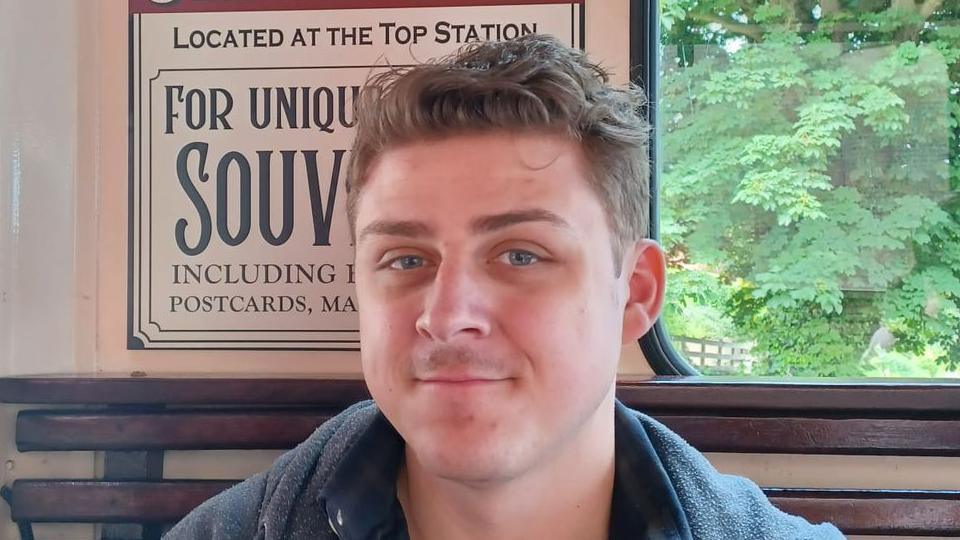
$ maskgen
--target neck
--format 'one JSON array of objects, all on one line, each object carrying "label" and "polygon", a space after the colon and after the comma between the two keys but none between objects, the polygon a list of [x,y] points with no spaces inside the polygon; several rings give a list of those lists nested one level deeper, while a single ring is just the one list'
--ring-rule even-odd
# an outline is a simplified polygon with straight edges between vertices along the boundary
[{"label": "neck", "polygon": [[549,538],[559,540],[607,538],[609,525],[615,463],[613,401],[611,396],[572,439],[563,443],[561,448],[550,457],[539,460],[521,474],[508,480],[481,484],[461,482],[433,475],[423,467],[409,447],[398,480],[398,496],[406,516],[411,540],[467,540],[496,538],[507,540],[537,538]]}]

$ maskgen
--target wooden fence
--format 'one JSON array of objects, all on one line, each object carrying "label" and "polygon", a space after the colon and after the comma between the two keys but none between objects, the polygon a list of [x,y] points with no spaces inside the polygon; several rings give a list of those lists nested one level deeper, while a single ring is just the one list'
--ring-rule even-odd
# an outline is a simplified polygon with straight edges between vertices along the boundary
[{"label": "wooden fence", "polygon": [[750,353],[752,347],[752,343],[745,343],[693,338],[681,336],[673,336],[673,340],[681,353],[692,365],[705,374],[747,374],[751,373],[754,360]]}]

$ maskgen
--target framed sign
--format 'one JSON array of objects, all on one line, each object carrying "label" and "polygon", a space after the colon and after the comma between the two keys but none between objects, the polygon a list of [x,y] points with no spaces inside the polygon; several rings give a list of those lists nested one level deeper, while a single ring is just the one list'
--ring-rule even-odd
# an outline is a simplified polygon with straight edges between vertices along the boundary
[{"label": "framed sign", "polygon": [[130,0],[128,349],[296,349],[351,350],[359,348],[357,307],[353,289],[353,250],[346,214],[343,182],[354,125],[353,104],[366,78],[387,66],[410,65],[452,52],[464,44],[481,40],[503,40],[530,33],[549,33],[572,45],[583,47],[583,2],[512,1],[228,0]]}]

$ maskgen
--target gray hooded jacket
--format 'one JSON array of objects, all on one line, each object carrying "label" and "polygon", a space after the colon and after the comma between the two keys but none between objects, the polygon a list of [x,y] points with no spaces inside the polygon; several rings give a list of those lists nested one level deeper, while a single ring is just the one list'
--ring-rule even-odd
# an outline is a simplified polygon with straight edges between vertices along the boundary
[{"label": "gray hooded jacket", "polygon": [[[228,540],[252,539],[263,540],[298,539],[341,540],[362,540],[340,536],[345,532],[331,517],[323,497],[324,488],[354,444],[382,415],[372,401],[357,404],[320,426],[310,438],[279,458],[270,469],[254,476],[202,504],[163,537],[168,540],[195,539]],[[674,515],[676,526],[671,534],[652,535],[647,531],[638,531],[634,538],[690,538],[700,540],[828,540],[845,538],[836,528],[829,524],[812,525],[801,518],[786,514],[773,507],[759,488],[747,479],[718,473],[701,454],[660,423],[617,403],[618,421],[626,423],[626,431],[618,430],[618,436],[637,437],[651,446],[673,491],[666,500],[680,503]],[[649,483],[649,478],[639,477],[633,480],[640,489]],[[406,538],[405,532],[401,535],[376,535],[375,538]]]}]

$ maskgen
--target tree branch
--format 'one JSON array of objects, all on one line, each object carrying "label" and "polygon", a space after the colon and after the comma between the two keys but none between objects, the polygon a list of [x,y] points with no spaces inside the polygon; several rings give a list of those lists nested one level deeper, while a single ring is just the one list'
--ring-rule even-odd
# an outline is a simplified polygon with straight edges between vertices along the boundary
[{"label": "tree branch", "polygon": [[822,17],[838,13],[840,10],[840,4],[839,0],[822,0],[820,3]]},{"label": "tree branch", "polygon": [[920,13],[924,20],[928,19],[935,12],[942,7],[943,0],[925,0],[921,5],[920,9]]},{"label": "tree branch", "polygon": [[925,20],[931,16],[935,12],[943,6],[943,0],[925,0],[919,3],[914,0],[893,0],[891,4],[891,8],[918,13]]},{"label": "tree branch", "polygon": [[[924,0],[919,3],[914,0],[892,0],[891,9],[895,9],[912,12],[918,14],[922,20],[926,20],[943,5],[943,0]],[[922,29],[922,25],[906,25],[897,32],[896,37],[897,41],[915,41],[919,35]]]},{"label": "tree branch", "polygon": [[711,14],[691,13],[691,18],[702,23],[715,23],[720,25],[728,31],[746,36],[758,41],[762,40],[763,36],[763,30],[759,26],[741,23]]}]

